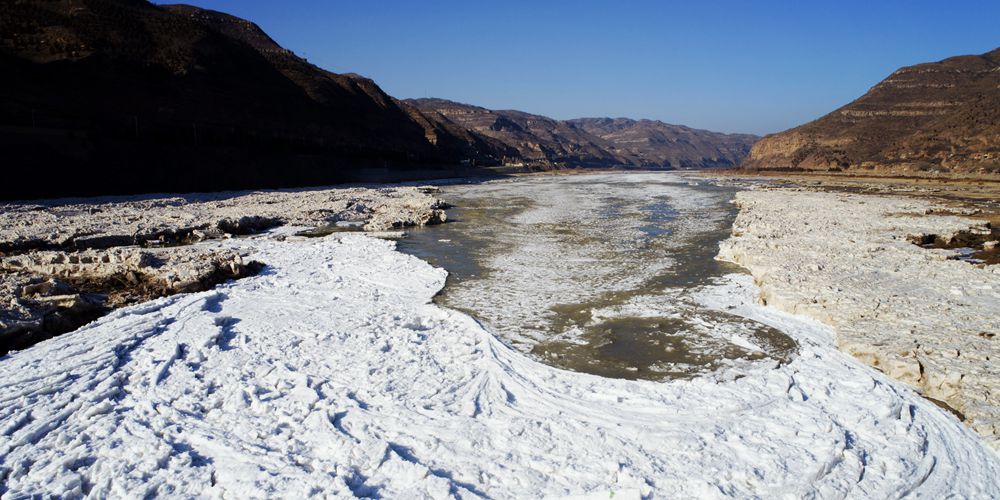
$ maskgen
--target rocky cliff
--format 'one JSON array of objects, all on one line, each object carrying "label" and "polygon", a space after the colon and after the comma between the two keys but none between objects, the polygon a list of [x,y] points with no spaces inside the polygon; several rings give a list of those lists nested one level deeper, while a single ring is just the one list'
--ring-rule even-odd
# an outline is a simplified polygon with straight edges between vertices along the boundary
[{"label": "rocky cliff", "polygon": [[855,101],[817,120],[784,132],[765,137],[753,147],[743,167],[750,170],[790,170],[850,171],[907,174],[950,172],[971,175],[1000,175],[1000,48],[985,54],[954,57],[938,62],[900,68]]}]

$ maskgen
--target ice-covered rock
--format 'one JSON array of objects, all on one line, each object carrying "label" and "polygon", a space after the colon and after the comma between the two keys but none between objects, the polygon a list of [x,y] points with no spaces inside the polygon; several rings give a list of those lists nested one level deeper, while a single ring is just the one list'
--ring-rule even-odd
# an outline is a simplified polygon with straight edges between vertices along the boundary
[{"label": "ice-covered rock", "polygon": [[26,347],[39,340],[73,330],[114,308],[177,293],[203,291],[229,279],[238,279],[255,273],[261,266],[256,262],[246,262],[238,252],[198,245],[172,248],[119,247],[103,250],[87,250],[79,252],[41,251],[0,258],[0,344],[0,354]]},{"label": "ice-covered rock", "polygon": [[145,196],[54,200],[29,204],[2,204],[0,212],[0,252],[53,248],[102,248],[140,244],[174,244],[220,236],[224,233],[239,235],[255,233],[278,225],[313,226],[331,225],[343,220],[364,222],[366,230],[379,231],[444,221],[443,202],[434,197],[431,189],[406,186],[374,189],[364,188],[312,189],[211,193],[176,196]]}]

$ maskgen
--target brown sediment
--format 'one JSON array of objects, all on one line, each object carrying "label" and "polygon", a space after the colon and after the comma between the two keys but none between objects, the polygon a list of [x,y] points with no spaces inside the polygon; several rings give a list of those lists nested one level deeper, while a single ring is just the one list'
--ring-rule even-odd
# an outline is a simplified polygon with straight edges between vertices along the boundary
[{"label": "brown sediment", "polygon": [[965,414],[958,410],[953,407],[947,403],[941,400],[926,396],[923,397],[936,405],[952,414],[962,422],[966,422],[966,418]]},{"label": "brown sediment", "polygon": [[[749,320],[718,311],[699,311],[696,318],[706,324],[695,328],[691,317],[682,318],[666,317],[623,317],[604,319],[595,323],[588,319],[578,324],[585,332],[579,338],[585,342],[571,342],[558,340],[537,344],[531,352],[556,367],[613,378],[657,380],[670,379],[690,379],[719,369],[735,360],[757,361],[771,359],[781,363],[789,362],[797,349],[796,343],[777,329]],[[720,346],[718,340],[708,335],[708,331],[720,324],[740,324],[742,330],[761,350],[749,350],[731,343]],[[569,313],[583,314],[583,308]]]}]

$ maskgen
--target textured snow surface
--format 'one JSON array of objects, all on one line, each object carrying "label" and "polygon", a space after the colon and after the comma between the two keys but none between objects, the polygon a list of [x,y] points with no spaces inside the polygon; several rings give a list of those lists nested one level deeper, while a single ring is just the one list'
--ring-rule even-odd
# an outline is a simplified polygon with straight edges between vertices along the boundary
[{"label": "textured snow surface", "polygon": [[994,337],[1000,333],[1000,265],[979,266],[953,259],[959,251],[922,248],[912,243],[907,235],[948,235],[972,228],[989,233],[985,221],[939,214],[948,210],[932,201],[903,197],[863,195],[778,189],[739,192],[735,202],[742,208],[733,228],[733,236],[720,245],[720,258],[740,264],[751,271],[768,305],[796,314],[811,317],[835,327],[840,349],[964,413],[969,425],[1000,451],[1000,339]]},{"label": "textured snow surface", "polygon": [[465,315],[437,307],[429,300],[444,284],[445,272],[393,250],[393,243],[360,236],[305,241],[231,241],[270,265],[264,274],[202,293],[171,297],[116,312],[84,328],[0,360],[0,493],[141,497],[146,494],[297,498],[309,494],[403,497],[530,497],[571,495],[689,497],[896,497],[917,491],[927,498],[1000,496],[998,456],[953,417],[903,387],[835,350],[827,327],[753,304],[755,289],[745,275],[699,292],[701,302],[784,329],[801,344],[799,355],[789,365],[756,368],[724,384],[707,378],[662,383],[611,379],[553,369],[510,349]]}]

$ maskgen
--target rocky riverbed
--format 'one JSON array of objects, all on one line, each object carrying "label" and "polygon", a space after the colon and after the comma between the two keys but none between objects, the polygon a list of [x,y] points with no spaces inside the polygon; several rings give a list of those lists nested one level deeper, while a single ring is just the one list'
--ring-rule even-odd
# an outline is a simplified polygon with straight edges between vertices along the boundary
[{"label": "rocky riverbed", "polygon": [[1000,444],[1000,402],[996,397],[1000,387],[1000,267],[964,258],[983,249],[937,248],[926,242],[960,240],[954,235],[972,235],[986,247],[993,233],[988,222],[965,216],[934,201],[912,198],[784,189],[760,189],[738,193],[735,202],[741,207],[730,238],[722,244],[719,258],[748,267],[761,289],[760,300],[768,305],[823,321],[835,327],[840,348],[892,377],[917,387],[928,397],[945,404],[996,447]]},{"label": "rocky riverbed", "polygon": [[434,197],[435,187],[394,187],[377,189],[359,188],[225,193],[52,201],[3,205],[0,209],[0,354],[25,347],[55,335],[71,331],[113,309],[175,293],[206,290],[226,280],[245,277],[258,271],[263,266],[234,251],[207,243],[236,236],[246,236],[282,226],[294,226],[320,234],[338,230],[356,229],[376,232],[445,221],[444,203]]}]

